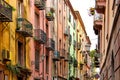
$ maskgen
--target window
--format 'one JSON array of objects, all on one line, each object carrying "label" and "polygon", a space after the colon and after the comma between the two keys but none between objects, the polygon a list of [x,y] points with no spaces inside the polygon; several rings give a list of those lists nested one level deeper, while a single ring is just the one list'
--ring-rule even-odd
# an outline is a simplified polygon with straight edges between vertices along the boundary
[{"label": "window", "polygon": [[74,20],[73,21],[73,28],[75,31],[76,24]]},{"label": "window", "polygon": [[24,57],[24,53],[23,48],[24,50],[23,43],[19,41],[18,42],[18,64],[19,64],[23,66],[25,61]]},{"label": "window", "polygon": [[71,22],[71,14],[69,12],[69,22]]},{"label": "window", "polygon": [[62,22],[62,16],[61,18],[62,14],[61,10],[59,10],[59,15],[60,25]]},{"label": "window", "polygon": [[23,80],[23,78],[21,77],[17,77],[18,79],[16,80]]},{"label": "window", "polygon": [[35,14],[35,28],[38,29],[39,29],[39,16],[36,12]]},{"label": "window", "polygon": [[62,65],[60,61],[60,75],[62,72]]},{"label": "window", "polygon": [[39,50],[35,50],[35,69],[38,70],[39,70],[39,56],[40,58],[39,54]]},{"label": "window", "polygon": [[41,80],[39,79],[33,79],[36,80]]},{"label": "window", "polygon": [[112,76],[112,80],[115,80],[114,75],[115,77],[114,66],[114,55],[112,51],[111,61],[111,65],[112,69],[111,70]]},{"label": "window", "polygon": [[24,8],[23,1],[22,0],[18,0],[18,17],[20,17],[24,16]]},{"label": "window", "polygon": [[49,73],[49,58],[50,57],[46,56],[46,73]]},{"label": "window", "polygon": [[3,73],[4,72],[0,71],[0,80],[3,80]]}]

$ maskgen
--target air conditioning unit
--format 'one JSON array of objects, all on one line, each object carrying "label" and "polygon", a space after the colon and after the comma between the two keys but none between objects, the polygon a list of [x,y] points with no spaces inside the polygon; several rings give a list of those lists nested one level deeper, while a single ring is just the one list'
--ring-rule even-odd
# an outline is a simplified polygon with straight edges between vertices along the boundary
[{"label": "air conditioning unit", "polygon": [[3,49],[2,52],[2,59],[4,60],[6,60],[4,59],[9,60],[10,56],[9,51],[5,49]]}]

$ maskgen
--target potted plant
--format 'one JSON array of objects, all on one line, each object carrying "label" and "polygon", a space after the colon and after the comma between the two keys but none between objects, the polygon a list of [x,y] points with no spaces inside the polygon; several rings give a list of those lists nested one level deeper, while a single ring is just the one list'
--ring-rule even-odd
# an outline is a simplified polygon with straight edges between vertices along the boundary
[{"label": "potted plant", "polygon": [[95,14],[95,8],[91,7],[89,10],[90,14],[93,15]]}]

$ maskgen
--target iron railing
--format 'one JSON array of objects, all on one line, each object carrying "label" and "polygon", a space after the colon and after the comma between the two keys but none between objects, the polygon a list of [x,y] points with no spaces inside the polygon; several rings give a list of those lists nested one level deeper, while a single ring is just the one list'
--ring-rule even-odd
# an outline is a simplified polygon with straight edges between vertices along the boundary
[{"label": "iron railing", "polygon": [[44,10],[45,8],[45,0],[35,0],[34,4],[35,4],[36,7],[40,10]]},{"label": "iron railing", "polygon": [[11,22],[12,20],[12,8],[6,1],[2,0],[0,0],[0,22]]},{"label": "iron railing", "polygon": [[53,16],[54,12],[54,8],[50,7],[46,7],[46,17],[48,21],[53,21],[54,17],[54,14]]},{"label": "iron railing", "polygon": [[59,61],[60,59],[60,55],[59,51],[55,50],[53,54],[53,60],[55,61]]},{"label": "iron railing", "polygon": [[67,27],[66,27],[64,31],[64,35],[67,36],[69,35],[69,31]]},{"label": "iron railing", "polygon": [[32,37],[32,33],[33,35],[32,30],[33,29],[32,25],[27,19],[23,18],[17,18],[17,26],[16,31],[26,37]]},{"label": "iron railing", "polygon": [[48,50],[54,50],[55,48],[55,42],[52,38],[48,38],[47,42],[46,47]]},{"label": "iron railing", "polygon": [[39,29],[35,29],[34,32],[34,39],[40,43],[43,44],[46,42],[46,34],[43,30]]},{"label": "iron railing", "polygon": [[60,57],[61,59],[65,58],[65,49],[61,49],[60,52]]}]

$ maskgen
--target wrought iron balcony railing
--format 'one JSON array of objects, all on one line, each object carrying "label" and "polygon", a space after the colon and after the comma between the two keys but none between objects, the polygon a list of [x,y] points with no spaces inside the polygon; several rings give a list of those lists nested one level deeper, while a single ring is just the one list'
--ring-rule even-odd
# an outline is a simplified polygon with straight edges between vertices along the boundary
[{"label": "wrought iron balcony railing", "polygon": [[46,45],[46,48],[49,50],[54,50],[55,48],[55,42],[52,38],[48,38]]},{"label": "wrought iron balcony railing", "polygon": [[35,29],[34,32],[34,39],[40,43],[43,44],[46,42],[46,34],[43,30],[39,29]]},{"label": "wrought iron balcony railing", "polygon": [[97,12],[100,13],[104,13],[105,11],[106,0],[96,0],[96,7],[95,7]]},{"label": "wrought iron balcony railing", "polygon": [[98,30],[102,29],[103,16],[102,14],[95,14],[94,19],[94,28]]},{"label": "wrought iron balcony railing", "polygon": [[11,22],[12,20],[12,8],[6,1],[2,0],[0,0],[0,22]]},{"label": "wrought iron balcony railing", "polygon": [[76,41],[74,39],[73,44],[74,50],[76,47]]},{"label": "wrought iron balcony railing", "polygon": [[72,37],[70,33],[69,35],[69,45],[71,45],[72,39]]},{"label": "wrought iron balcony railing", "polygon": [[94,59],[94,63],[95,67],[99,67],[100,66],[100,62],[98,58],[96,56]]},{"label": "wrought iron balcony railing", "polygon": [[45,8],[45,0],[35,0],[34,4],[35,4],[36,7],[40,10],[44,10]]},{"label": "wrought iron balcony railing", "polygon": [[46,17],[48,21],[53,21],[54,17],[54,14],[53,16],[54,12],[54,8],[48,7],[46,7]]},{"label": "wrought iron balcony railing", "polygon": [[63,59],[65,58],[65,49],[61,49],[60,52],[60,58]]},{"label": "wrought iron balcony railing", "polygon": [[16,31],[26,37],[32,37],[32,33],[33,35],[32,30],[33,29],[32,25],[27,19],[23,18],[17,18],[17,26]]},{"label": "wrought iron balcony railing", "polygon": [[76,67],[78,66],[78,62],[75,58],[74,61],[73,66]]},{"label": "wrought iron balcony railing", "polygon": [[69,31],[67,27],[66,27],[64,31],[64,35],[67,36],[69,35]]},{"label": "wrought iron balcony railing", "polygon": [[68,61],[69,61],[69,53],[65,53],[65,59],[63,60]]},{"label": "wrought iron balcony railing", "polygon": [[53,60],[55,61],[59,61],[60,59],[60,55],[59,51],[55,50],[53,54]]},{"label": "wrought iron balcony railing", "polygon": [[80,50],[81,46],[81,42],[78,42],[77,45],[77,49]]}]

